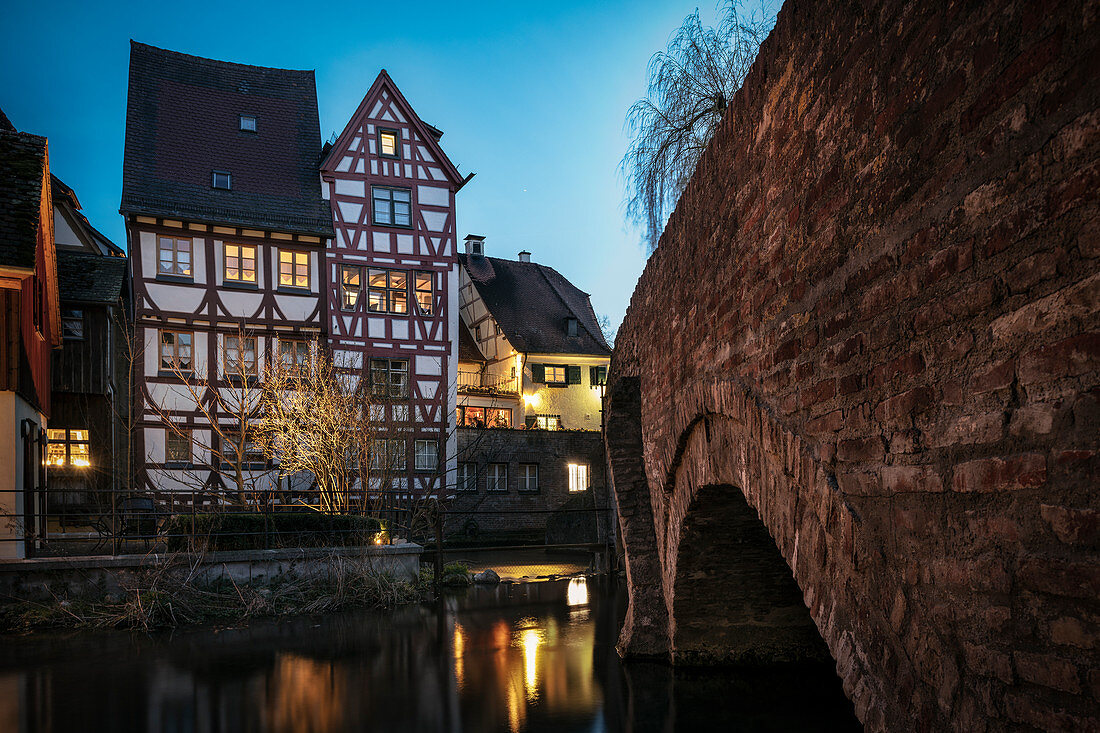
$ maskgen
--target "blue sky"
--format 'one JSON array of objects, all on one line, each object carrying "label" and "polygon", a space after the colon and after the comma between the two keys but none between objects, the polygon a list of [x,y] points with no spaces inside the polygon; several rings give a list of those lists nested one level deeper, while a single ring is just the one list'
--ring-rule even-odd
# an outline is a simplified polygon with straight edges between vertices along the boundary
[{"label": "blue sky", "polygon": [[[385,67],[422,118],[446,132],[440,143],[462,172],[478,174],[458,196],[459,239],[469,232],[486,235],[487,254],[514,259],[521,248],[533,251],[533,260],[551,265],[591,295],[595,310],[619,324],[646,258],[639,232],[624,221],[618,162],[628,146],[623,121],[629,105],[644,92],[646,63],[697,3],[672,0],[584,3],[331,2],[199,3],[30,3],[5,0],[0,35],[0,106],[19,129],[49,137],[53,172],[74,188],[92,224],[125,247],[120,201],[129,39],[182,52],[241,63],[316,71],[322,141],[341,130],[380,69]],[[705,21],[714,18],[715,8],[707,1],[700,8]]]}]

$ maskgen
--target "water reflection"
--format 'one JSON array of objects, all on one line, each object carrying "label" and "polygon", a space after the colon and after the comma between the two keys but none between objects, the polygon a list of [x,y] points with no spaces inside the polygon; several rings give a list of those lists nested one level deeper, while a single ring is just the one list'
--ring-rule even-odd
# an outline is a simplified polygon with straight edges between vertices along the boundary
[{"label": "water reflection", "polygon": [[576,579],[472,589],[464,596],[449,598],[441,612],[429,607],[401,609],[387,616],[363,612],[152,635],[113,633],[56,635],[0,641],[0,731],[146,730],[151,731],[505,731],[611,731],[745,729],[820,729],[853,722],[832,670],[814,671],[794,684],[783,676],[674,673],[659,665],[621,665],[613,649],[624,607],[621,591],[601,580]]}]

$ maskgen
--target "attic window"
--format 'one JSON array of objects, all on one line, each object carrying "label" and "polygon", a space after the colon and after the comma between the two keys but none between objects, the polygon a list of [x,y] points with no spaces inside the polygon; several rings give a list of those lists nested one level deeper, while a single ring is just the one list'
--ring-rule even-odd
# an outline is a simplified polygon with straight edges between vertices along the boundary
[{"label": "attic window", "polygon": [[257,119],[255,116],[245,115],[240,115],[239,119],[240,131],[257,132]]},{"label": "attic window", "polygon": [[400,158],[398,147],[398,134],[397,130],[379,129],[379,152],[382,157],[395,158]]},{"label": "attic window", "polygon": [[471,254],[478,256],[483,256],[483,243],[477,240],[471,241]]},{"label": "attic window", "polygon": [[221,171],[212,171],[212,186],[216,189],[221,189],[230,190],[231,186],[231,180],[230,173]]},{"label": "attic window", "polygon": [[573,337],[578,336],[578,320],[575,318],[566,318],[566,329],[567,335]]}]

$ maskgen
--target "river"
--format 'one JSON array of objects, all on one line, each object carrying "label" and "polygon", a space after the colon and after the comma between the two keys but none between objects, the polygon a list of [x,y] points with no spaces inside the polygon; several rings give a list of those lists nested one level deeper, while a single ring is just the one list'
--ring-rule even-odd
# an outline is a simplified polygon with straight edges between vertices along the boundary
[{"label": "river", "polygon": [[622,583],[603,578],[577,578],[470,588],[436,606],[404,607],[388,613],[362,611],[145,634],[122,632],[56,632],[0,640],[0,732],[148,731],[162,733],[254,731],[556,731],[799,731],[859,729],[831,666],[731,671],[671,670],[662,664],[622,664],[613,650],[625,605]]}]

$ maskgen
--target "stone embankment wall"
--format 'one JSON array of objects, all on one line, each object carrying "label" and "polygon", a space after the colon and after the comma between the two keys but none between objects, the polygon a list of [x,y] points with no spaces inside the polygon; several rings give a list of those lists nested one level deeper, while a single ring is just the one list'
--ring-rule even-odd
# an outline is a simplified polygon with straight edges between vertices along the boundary
[{"label": "stone embankment wall", "polygon": [[[917,2],[831,3],[789,0],[685,192],[633,295],[612,360],[605,436],[627,554],[632,603],[619,647],[627,654],[678,657],[678,629],[734,613],[705,592],[693,603],[678,563],[685,531],[702,544],[708,486],[737,486],[785,560],[862,721],[871,730],[1094,729],[1100,725],[1100,456],[1100,8],[1093,2]],[[713,563],[735,565],[736,550],[714,552]]]}]

